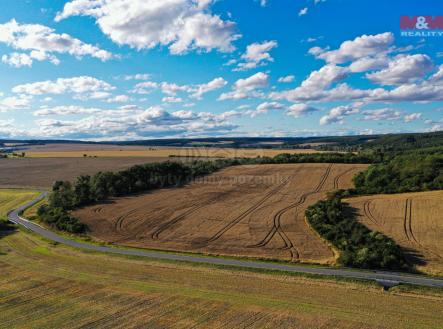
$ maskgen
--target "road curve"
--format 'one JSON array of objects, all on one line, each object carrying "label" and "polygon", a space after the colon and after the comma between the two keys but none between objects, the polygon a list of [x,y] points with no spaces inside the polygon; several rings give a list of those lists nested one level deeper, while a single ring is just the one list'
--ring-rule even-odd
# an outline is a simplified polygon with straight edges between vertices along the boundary
[{"label": "road curve", "polygon": [[371,271],[367,271],[351,269],[343,269],[324,267],[312,267],[297,265],[270,263],[269,262],[222,258],[205,256],[198,256],[132,249],[122,249],[105,246],[99,246],[72,240],[61,236],[21,217],[20,213],[27,208],[42,200],[48,194],[44,192],[36,199],[12,211],[8,215],[8,219],[12,222],[24,227],[49,240],[72,247],[87,250],[112,254],[136,256],[162,260],[180,261],[203,264],[230,266],[251,269],[258,269],[280,271],[305,274],[319,275],[376,281],[385,286],[391,286],[400,283],[423,286],[443,288],[443,279],[393,272]]}]

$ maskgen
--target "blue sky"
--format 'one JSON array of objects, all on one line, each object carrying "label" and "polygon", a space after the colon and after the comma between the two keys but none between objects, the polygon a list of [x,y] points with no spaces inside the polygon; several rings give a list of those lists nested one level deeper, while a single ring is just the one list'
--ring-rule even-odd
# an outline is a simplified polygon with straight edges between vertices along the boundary
[{"label": "blue sky", "polygon": [[78,0],[60,1],[38,0],[3,0],[0,7],[0,138],[67,138],[91,140],[116,140],[179,137],[232,136],[308,136],[432,131],[443,130],[443,36],[401,36],[400,16],[438,15],[443,13],[443,4],[439,1],[294,0]]}]

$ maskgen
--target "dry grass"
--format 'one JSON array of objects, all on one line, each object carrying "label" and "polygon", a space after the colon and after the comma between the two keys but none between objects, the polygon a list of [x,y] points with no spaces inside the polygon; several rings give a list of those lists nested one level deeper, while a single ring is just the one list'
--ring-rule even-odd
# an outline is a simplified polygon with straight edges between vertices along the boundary
[{"label": "dry grass", "polygon": [[99,240],[129,246],[259,258],[276,259],[298,262],[331,263],[335,261],[334,254],[327,244],[309,227],[304,219],[305,208],[322,198],[331,190],[350,187],[352,175],[364,169],[366,165],[318,164],[275,165],[241,166],[228,168],[182,188],[165,189],[142,195],[115,199],[106,204],[95,205],[77,211],[73,214],[89,226],[92,236]]},{"label": "dry grass", "polygon": [[390,293],[383,293],[380,288],[358,284],[290,276],[263,274],[144,260],[134,260],[126,258],[81,252],[61,246],[53,246],[31,235],[20,232],[0,238],[0,328],[200,328],[356,328],[360,329],[401,328],[436,329],[443,325],[443,295],[437,292],[405,293],[395,290]]},{"label": "dry grass", "polygon": [[391,195],[379,195],[356,198],[347,200],[352,207],[356,209],[360,220],[372,230],[381,231],[392,238],[405,249],[411,261],[417,264],[418,269],[433,274],[443,274],[443,191],[410,193]]},{"label": "dry grass", "polygon": [[63,150],[49,151],[45,149],[37,150],[31,150],[26,152],[26,156],[32,158],[77,158],[86,156],[91,157],[152,157],[154,158],[176,156],[174,157],[229,158],[241,157],[252,158],[260,156],[265,156],[272,157],[282,153],[299,154],[304,154],[319,153],[315,150],[305,149],[283,150],[273,149],[245,149],[223,148],[216,148],[198,147],[194,148],[186,147],[182,148],[162,147],[149,148],[147,147],[141,149],[135,148],[128,148],[122,147],[119,149],[96,149],[90,148],[71,150]]},{"label": "dry grass", "polygon": [[11,210],[17,208],[22,205],[36,198],[40,194],[35,191],[24,190],[6,189],[0,189],[0,220],[6,219],[7,213]]}]

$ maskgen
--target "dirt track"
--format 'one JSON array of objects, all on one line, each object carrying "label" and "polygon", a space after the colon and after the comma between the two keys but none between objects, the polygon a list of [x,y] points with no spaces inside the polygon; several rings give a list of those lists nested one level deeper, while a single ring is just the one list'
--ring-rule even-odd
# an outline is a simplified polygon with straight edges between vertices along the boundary
[{"label": "dirt track", "polygon": [[334,258],[332,251],[307,225],[304,218],[304,211],[307,206],[324,197],[326,192],[338,187],[345,188],[350,186],[352,175],[366,167],[362,165],[293,164],[289,165],[267,165],[232,167],[182,188],[166,189],[138,196],[116,199],[107,204],[96,205],[77,211],[74,215],[78,217],[90,227],[93,236],[100,240],[131,246],[196,252],[322,263],[332,262]]},{"label": "dirt track", "polygon": [[382,232],[394,239],[400,245],[405,249],[410,260],[416,264],[420,270],[435,274],[443,274],[443,242],[441,238],[443,235],[443,223],[442,219],[443,207],[443,191],[410,193],[391,195],[379,195],[349,199],[347,201],[357,212],[360,220],[371,229]]}]

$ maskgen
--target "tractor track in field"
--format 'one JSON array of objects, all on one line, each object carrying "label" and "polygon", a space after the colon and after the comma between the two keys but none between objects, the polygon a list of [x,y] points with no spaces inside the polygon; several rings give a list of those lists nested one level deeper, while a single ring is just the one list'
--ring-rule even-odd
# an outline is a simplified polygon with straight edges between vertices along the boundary
[{"label": "tractor track in field", "polygon": [[417,245],[422,249],[440,259],[443,259],[443,257],[439,254],[432,250],[426,247],[422,244],[419,242],[414,233],[412,227],[413,212],[412,211],[412,199],[406,199],[405,206],[405,212],[403,222],[403,226],[405,235],[409,242]]},{"label": "tractor track in field", "polygon": [[244,212],[232,220],[225,226],[216,233],[210,238],[205,241],[205,243],[209,243],[213,242],[217,240],[233,227],[246,217],[254,212],[268,200],[277,193],[284,188],[288,182],[290,182],[293,177],[295,177],[295,174],[286,179],[281,183],[277,186],[271,190],[259,201],[249,208]]},{"label": "tractor track in field", "polygon": [[215,197],[210,199],[206,202],[201,204],[195,204],[189,209],[183,213],[177,216],[165,223],[161,225],[151,234],[151,238],[154,240],[158,240],[160,234],[184,219],[188,216],[199,210],[204,207],[218,200],[224,196],[224,194],[222,195],[218,195]]},{"label": "tractor track in field", "polygon": [[342,177],[348,173],[354,170],[354,168],[350,168],[350,169],[344,171],[338,175],[334,178],[334,182],[333,183],[334,189],[338,189],[339,187],[339,182]]},{"label": "tractor track in field", "polygon": [[405,209],[403,219],[403,227],[404,233],[406,237],[409,242],[413,242],[413,235],[411,231],[412,226],[411,223],[411,217],[412,213],[411,208],[412,203],[410,199],[406,199],[405,205]]},{"label": "tractor track in field", "polygon": [[372,204],[372,200],[367,200],[364,204],[363,208],[365,216],[372,222],[377,225],[379,225],[378,221],[373,214],[370,208],[371,204]]},{"label": "tractor track in field", "polygon": [[266,246],[274,237],[277,233],[279,235],[285,245],[282,249],[285,250],[289,250],[291,254],[291,260],[299,259],[299,252],[295,247],[293,243],[284,231],[281,224],[281,219],[284,214],[289,211],[300,206],[306,201],[307,197],[311,195],[319,192],[324,186],[330,174],[333,165],[329,165],[316,188],[312,191],[308,192],[304,194],[294,203],[282,209],[277,212],[273,219],[273,226],[266,236],[258,243],[247,247],[254,248],[262,248]]},{"label": "tractor track in field", "polygon": [[136,213],[136,210],[132,210],[127,213],[121,216],[119,216],[114,224],[115,231],[117,232],[121,232],[125,229],[124,228],[123,224],[126,219],[134,213]]}]

